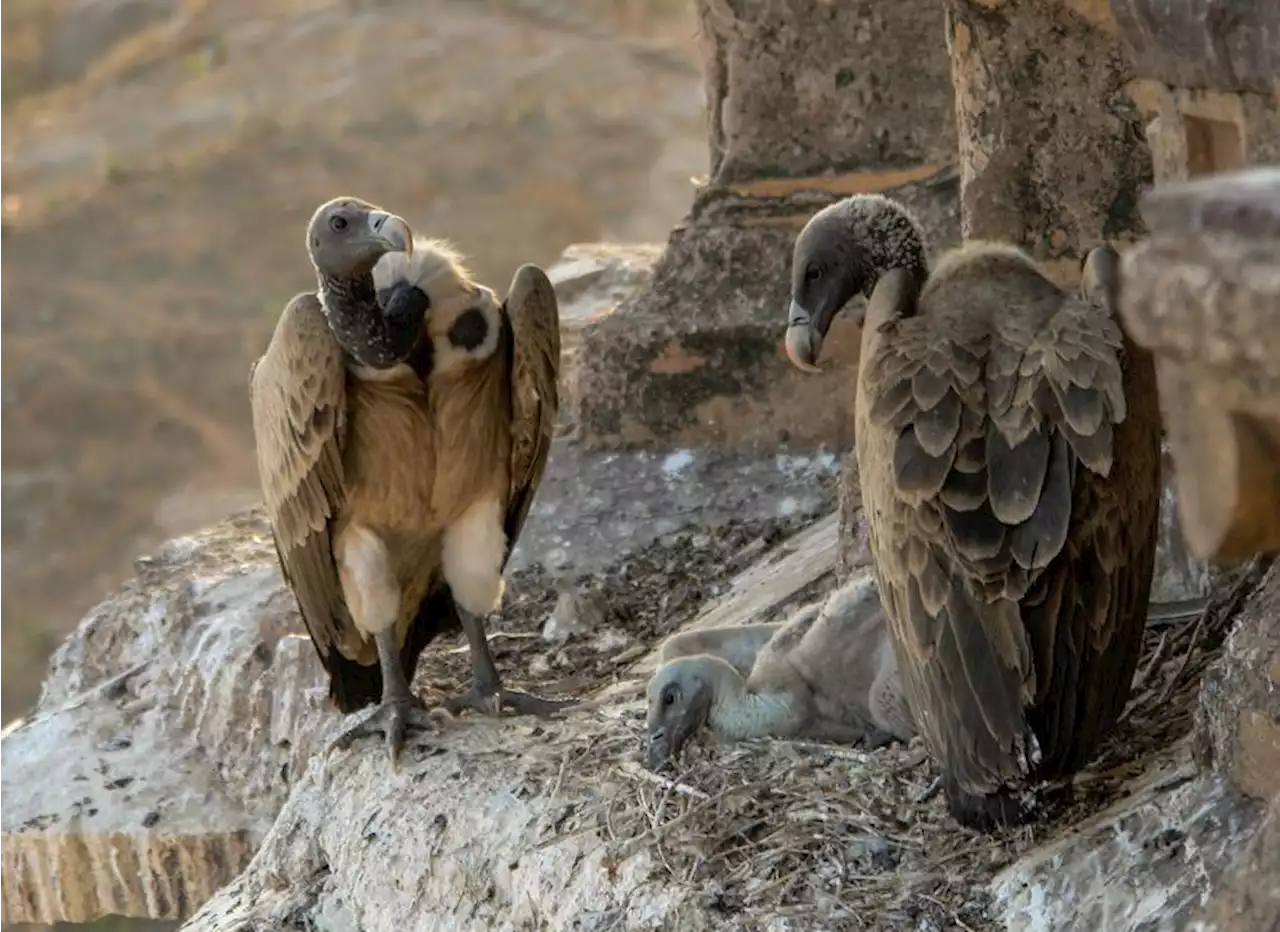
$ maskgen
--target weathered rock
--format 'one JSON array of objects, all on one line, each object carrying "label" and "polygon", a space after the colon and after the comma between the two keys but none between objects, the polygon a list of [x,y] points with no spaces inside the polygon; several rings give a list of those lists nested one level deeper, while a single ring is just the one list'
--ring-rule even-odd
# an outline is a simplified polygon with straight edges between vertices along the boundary
[{"label": "weathered rock", "polygon": [[1200,777],[1184,749],[1126,787],[1127,798],[1073,828],[1069,833],[1033,852],[998,874],[992,886],[1004,929],[1015,932],[1051,929],[1096,929],[1111,932],[1172,932],[1186,928],[1203,901],[1223,887],[1239,849],[1255,836],[1260,820],[1259,806],[1233,792],[1225,781],[1214,776]]},{"label": "weathered rock", "polygon": [[[1243,794],[1264,801],[1280,798],[1280,623],[1280,566],[1274,566],[1245,606],[1228,639],[1222,656],[1205,675],[1197,718],[1201,755]],[[1258,584],[1248,573],[1240,584],[1241,588]]]},{"label": "weathered rock", "polygon": [[1226,563],[1239,561],[1258,551],[1280,550],[1280,397],[1280,169],[1265,168],[1157,188],[1144,198],[1144,211],[1152,237],[1124,255],[1121,309],[1133,337],[1155,353],[1166,432],[1177,464],[1179,509],[1188,541],[1196,555]]},{"label": "weathered rock", "polygon": [[[266,521],[257,511],[166,547],[155,557],[138,561],[138,579],[93,611],[55,657],[40,704],[32,716],[3,735],[3,921],[86,921],[104,913],[182,919],[245,866],[314,752],[340,723],[326,701],[327,681],[283,583]],[[704,527],[759,515],[805,516],[830,511],[835,457],[756,459],[700,453],[589,455],[571,442],[559,441],[550,456],[548,473],[513,559],[512,570],[539,562],[558,573],[596,573],[696,519]],[[595,648],[614,651],[625,632],[605,628]]]},{"label": "weathered rock", "polygon": [[[824,345],[824,374],[801,373],[788,363],[782,346],[789,295],[790,259],[794,238],[812,213],[837,198],[816,191],[763,200],[714,188],[702,190],[686,223],[675,229],[649,284],[610,314],[592,320],[583,330],[576,418],[585,443],[600,449],[709,446],[736,451],[803,451],[852,445],[853,375],[859,348],[859,330],[849,319],[837,318]],[[944,169],[935,179],[896,188],[892,193],[917,211],[937,248],[956,242],[955,175]]]},{"label": "weathered rock", "polygon": [[581,243],[568,246],[557,261],[546,270],[556,292],[561,326],[560,421],[569,423],[576,406],[582,330],[595,318],[612,312],[619,304],[647,282],[661,253],[661,246],[656,244]]},{"label": "weathered rock", "polygon": [[1138,73],[1173,86],[1273,92],[1276,75],[1280,73],[1280,46],[1273,40],[1280,28],[1280,9],[1269,3],[1257,3],[1250,0],[1180,0],[1155,4],[1143,0],[1108,0],[1122,39]]},{"label": "weathered rock", "polygon": [[1262,827],[1234,863],[1228,879],[1204,907],[1197,928],[1209,932],[1276,932],[1280,929],[1280,795],[1272,800]]},{"label": "weathered rock", "polygon": [[[840,196],[881,190],[901,196],[920,211],[937,247],[956,239],[952,117],[946,57],[941,43],[921,40],[942,34],[942,13],[931,0],[818,4],[797,0],[780,3],[699,0],[711,154],[710,184],[698,192],[687,220],[674,230],[649,285],[611,314],[588,325],[584,333],[576,420],[589,444],[606,448],[711,445],[731,450],[802,450],[850,444],[852,368],[857,356],[856,328],[839,320],[824,345],[829,372],[805,376],[788,365],[782,350],[793,239],[811,214]],[[900,68],[903,55],[911,55],[913,68]]]},{"label": "weathered rock", "polygon": [[1044,264],[1047,272],[1062,285],[1079,281],[1079,263],[1088,250],[1104,240],[1129,240],[1142,231],[1137,206],[1140,189],[1151,179],[1151,158],[1144,141],[1140,119],[1125,90],[1131,75],[1105,3],[1049,3],[1042,0],[946,0],[960,154],[962,223],[965,238],[997,239],[1022,245]]},{"label": "weathered rock", "polygon": [[139,579],[93,611],[55,656],[36,713],[7,730],[3,739],[3,921],[84,921],[106,913],[181,919],[245,867],[313,751],[323,694],[320,665],[310,640],[289,635],[297,624],[296,609],[276,570],[268,526],[260,517],[235,520],[198,537],[171,543],[155,558],[138,562]]},{"label": "weathered rock", "polygon": [[[697,0],[704,61],[712,185],[732,185],[769,178],[795,178],[839,172],[867,172],[941,165],[953,161],[955,141],[943,39],[943,16],[936,3],[914,0],[890,4],[867,0],[818,5],[804,0],[748,0],[731,4],[718,0]],[[834,179],[810,179],[818,187]],[[910,55],[911,68],[901,67],[905,55]]]},{"label": "weathered rock", "polygon": [[[743,919],[695,884],[677,882],[668,874],[647,814],[632,835],[615,834],[609,808],[649,780],[637,770],[644,660],[598,696],[599,704],[555,721],[469,719],[415,745],[397,774],[368,746],[316,754],[343,723],[326,706],[318,662],[307,639],[290,635],[297,616],[279,578],[264,521],[249,514],[140,563],[140,579],[92,614],[58,655],[38,713],[3,736],[4,920],[88,919],[107,911],[154,917],[189,915],[256,852],[243,874],[214,895],[189,924],[192,930],[360,929],[369,932],[440,925],[517,930],[530,925],[689,929],[741,928]],[[1049,907],[1054,921],[1136,932],[1162,903],[1176,919],[1195,901],[1221,894],[1228,855],[1263,858],[1270,849],[1247,845],[1259,826],[1256,808],[1223,772],[1198,779],[1186,758],[1176,754],[1138,778],[1121,803],[1022,859],[993,888],[1012,928]],[[745,547],[742,571],[722,598],[707,606],[693,626],[770,620],[798,601],[821,597],[835,563],[835,518],[830,516],[764,557]],[[840,760],[842,786],[880,774],[871,811],[914,819],[897,773],[900,759],[828,755],[780,745],[752,750],[791,770]],[[1280,592],[1280,577],[1245,612],[1255,622],[1268,617]],[[974,886],[964,897],[981,899],[990,868],[946,880]],[[1222,711],[1230,708],[1237,666],[1220,672]],[[892,877],[893,857],[883,881],[909,892],[919,880]]]}]

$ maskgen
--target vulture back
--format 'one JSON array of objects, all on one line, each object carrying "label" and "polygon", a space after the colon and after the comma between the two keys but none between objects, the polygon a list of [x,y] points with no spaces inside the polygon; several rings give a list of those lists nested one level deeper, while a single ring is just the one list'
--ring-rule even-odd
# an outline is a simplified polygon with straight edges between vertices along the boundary
[{"label": "vulture back", "polygon": [[919,293],[905,273],[883,275],[868,305],[858,383],[856,446],[876,573],[912,715],[946,773],[951,808],[963,820],[981,821],[986,799],[1027,778],[1068,774],[1084,764],[1124,706],[1140,648],[1154,561],[1160,487],[1159,418],[1151,357],[1131,353],[1112,310],[1065,294],[1041,274],[1028,257],[1010,247],[975,244],[945,256]]}]

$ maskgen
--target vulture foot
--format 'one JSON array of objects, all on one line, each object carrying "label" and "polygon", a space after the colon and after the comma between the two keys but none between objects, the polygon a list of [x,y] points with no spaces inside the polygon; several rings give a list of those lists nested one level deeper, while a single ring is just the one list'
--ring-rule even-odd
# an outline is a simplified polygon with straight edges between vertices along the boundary
[{"label": "vulture foot", "polygon": [[412,696],[385,700],[370,714],[360,722],[348,729],[333,742],[333,747],[343,751],[358,739],[376,735],[385,737],[393,771],[397,770],[399,758],[409,731],[424,732],[437,732],[442,724],[450,718],[449,713],[440,707],[429,709],[419,698]]},{"label": "vulture foot", "polygon": [[551,700],[527,693],[503,688],[486,688],[478,683],[465,693],[446,700],[444,707],[450,714],[456,714],[464,709],[470,708],[483,714],[498,715],[504,705],[520,715],[548,716],[578,704],[576,700]]},{"label": "vulture foot", "polygon": [[472,663],[473,681],[471,689],[465,693],[446,700],[443,706],[451,715],[469,707],[483,714],[499,715],[504,704],[518,714],[544,716],[550,715],[578,704],[576,700],[550,700],[526,693],[504,688],[487,642],[482,619],[458,606],[463,629],[468,641]]}]

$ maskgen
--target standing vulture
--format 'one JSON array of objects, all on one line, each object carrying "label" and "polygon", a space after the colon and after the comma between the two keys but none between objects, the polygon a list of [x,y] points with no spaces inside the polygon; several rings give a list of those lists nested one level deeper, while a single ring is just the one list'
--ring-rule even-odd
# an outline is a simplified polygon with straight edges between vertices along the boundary
[{"label": "standing vulture", "polygon": [[318,289],[289,301],[266,351],[250,371],[251,399],[260,478],[279,560],[330,680],[330,696],[345,714],[379,701],[379,709],[339,738],[340,747],[366,734],[384,734],[394,767],[408,728],[430,729],[432,716],[409,688],[419,655],[434,636],[462,628],[467,635],[474,668],[474,687],[445,708],[510,706],[522,712],[546,713],[568,705],[504,689],[488,649],[482,618],[501,604],[504,565],[516,541],[545,466],[555,418],[559,353],[558,314],[554,291],[542,271],[528,264],[517,271],[504,306],[470,278],[455,254],[441,243],[414,239],[406,221],[354,198],[338,198],[319,207],[307,229],[307,248],[317,273]]},{"label": "standing vulture", "polygon": [[855,293],[868,295],[858,378],[856,450],[877,576],[910,707],[933,756],[940,762],[950,810],[965,825],[983,829],[1025,821],[1034,814],[1019,791],[1035,781],[1067,776],[1085,765],[1123,708],[1139,656],[1155,555],[1160,489],[1160,424],[1152,358],[1125,337],[1112,308],[1114,255],[1107,247],[1092,252],[1084,279],[1096,285],[1084,300],[1064,293],[1023,253],[1010,246],[976,242],[944,255],[930,276],[920,226],[904,208],[880,196],[857,196],[831,206],[811,219],[795,245],[787,349],[797,366],[812,369],[831,318]]}]

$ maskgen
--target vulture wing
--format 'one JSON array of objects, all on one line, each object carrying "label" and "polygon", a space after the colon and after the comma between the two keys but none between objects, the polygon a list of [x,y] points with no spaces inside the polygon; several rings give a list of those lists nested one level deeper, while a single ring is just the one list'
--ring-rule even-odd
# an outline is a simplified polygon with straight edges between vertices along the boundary
[{"label": "vulture wing", "polygon": [[328,328],[320,302],[314,294],[303,293],[291,300],[281,317],[265,354],[252,366],[250,393],[260,481],[283,575],[296,596],[303,619],[324,664],[333,673],[338,660],[333,653],[343,642],[342,626],[348,618],[331,546],[331,523],[345,501],[343,460],[346,420],[345,364],[342,350]]},{"label": "vulture wing", "polygon": [[508,345],[510,356],[512,414],[511,485],[504,525],[507,541],[506,560],[514,548],[543,475],[554,434],[558,408],[558,382],[560,358],[560,337],[557,298],[551,282],[539,267],[526,263],[516,271],[503,307],[504,328],[509,330]]},{"label": "vulture wing", "polygon": [[909,285],[887,275],[868,306],[856,430],[865,500],[869,500],[878,576],[915,719],[953,778],[966,791],[983,795],[1030,769],[1063,771],[1092,750],[1123,704],[1137,656],[1151,574],[1158,493],[1158,427],[1128,417],[1121,331],[1105,310],[1066,296],[1045,279],[1025,276],[997,286],[985,279],[949,289],[932,287],[919,300],[932,305],[917,315]]}]

